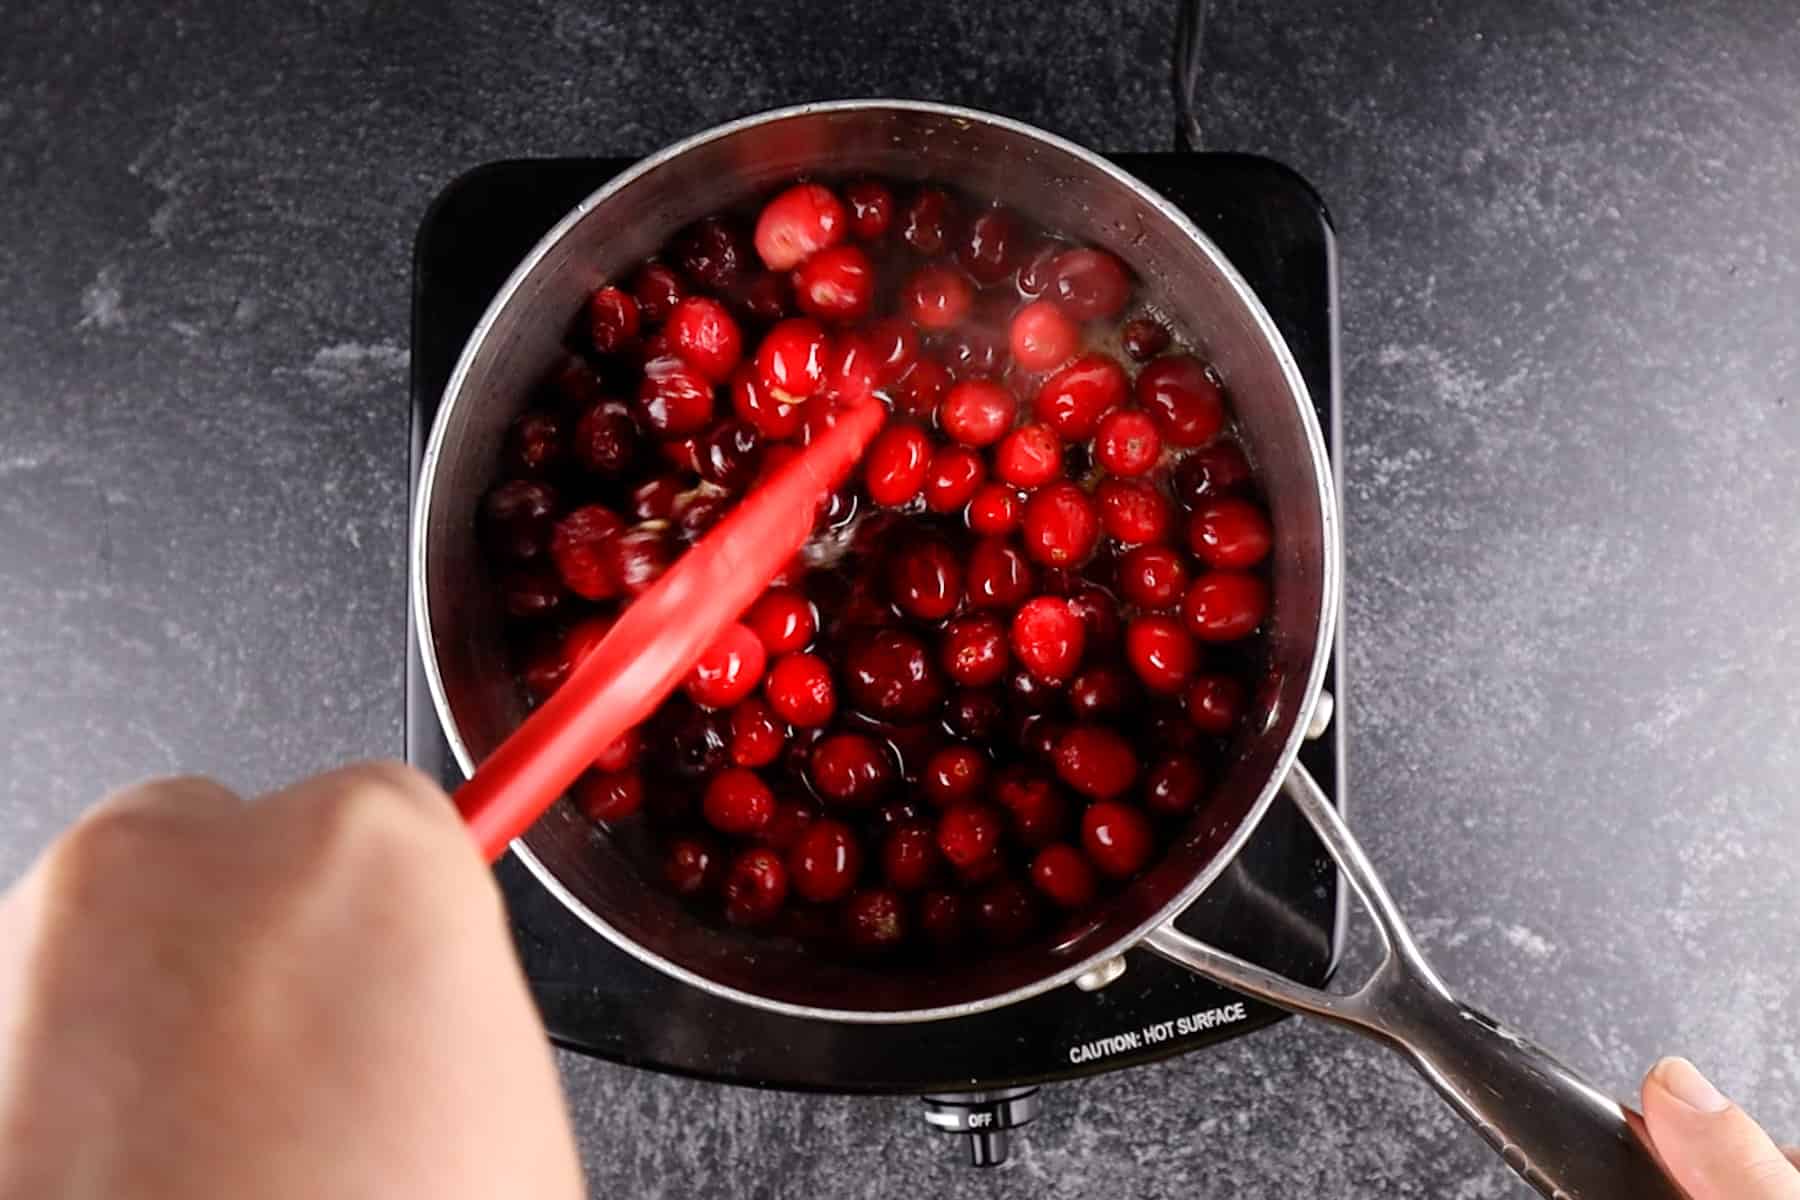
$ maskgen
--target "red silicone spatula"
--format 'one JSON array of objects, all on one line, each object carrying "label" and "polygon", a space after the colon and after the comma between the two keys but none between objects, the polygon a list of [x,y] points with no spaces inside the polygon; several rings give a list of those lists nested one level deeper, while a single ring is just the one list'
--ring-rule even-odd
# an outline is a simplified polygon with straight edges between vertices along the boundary
[{"label": "red silicone spatula", "polygon": [[456,804],[486,858],[495,860],[589,767],[600,749],[651,714],[678,685],[719,635],[755,601],[767,584],[796,553],[812,531],[820,497],[841,482],[883,424],[886,408],[872,398],[844,409],[832,427],[760,485],[626,609],[601,643],[574,669],[564,684],[492,753],[455,795]]}]

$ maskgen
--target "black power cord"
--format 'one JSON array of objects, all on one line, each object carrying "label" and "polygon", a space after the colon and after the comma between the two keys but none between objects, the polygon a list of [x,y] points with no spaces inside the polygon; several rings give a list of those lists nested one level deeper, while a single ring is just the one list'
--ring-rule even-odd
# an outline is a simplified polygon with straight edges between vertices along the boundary
[{"label": "black power cord", "polygon": [[1203,146],[1202,131],[1197,112],[1204,28],[1211,0],[1177,0],[1178,8],[1172,68],[1172,84],[1176,115],[1175,141],[1180,150],[1198,150]]}]

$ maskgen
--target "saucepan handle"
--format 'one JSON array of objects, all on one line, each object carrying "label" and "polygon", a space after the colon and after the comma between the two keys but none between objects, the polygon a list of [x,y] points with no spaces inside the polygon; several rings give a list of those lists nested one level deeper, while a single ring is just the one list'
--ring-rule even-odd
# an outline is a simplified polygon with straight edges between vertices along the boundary
[{"label": "saucepan handle", "polygon": [[1352,993],[1338,994],[1307,987],[1193,939],[1169,924],[1153,932],[1144,944],[1169,959],[1238,990],[1290,1010],[1326,1019],[1385,1043],[1404,1054],[1449,1103],[1541,1194],[1560,1200],[1682,1200],[1684,1194],[1655,1159],[1638,1115],[1602,1093],[1555,1057],[1453,997],[1423,957],[1371,864],[1326,796],[1303,768],[1295,765],[1283,789],[1311,823],[1378,928],[1388,953],[1367,983]]}]

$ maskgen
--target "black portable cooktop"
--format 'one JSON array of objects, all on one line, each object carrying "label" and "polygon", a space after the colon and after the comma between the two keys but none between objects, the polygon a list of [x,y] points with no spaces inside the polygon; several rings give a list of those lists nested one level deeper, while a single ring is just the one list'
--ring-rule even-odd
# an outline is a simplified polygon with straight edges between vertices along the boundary
[{"label": "black portable cooktop", "polygon": [[[621,952],[569,913],[510,856],[496,868],[509,905],[517,947],[550,1036],[560,1046],[631,1065],[733,1083],[793,1089],[926,1095],[932,1125],[969,1136],[974,1162],[996,1162],[1005,1156],[1005,1129],[1028,1121],[1036,1112],[1035,1085],[1127,1067],[1196,1049],[1267,1026],[1283,1015],[1137,950],[1127,953],[1123,974],[1092,991],[1069,986],[987,1014],[925,1024],[859,1026],[809,1021],[758,1011],[680,984]],[[1114,160],[1185,210],[1248,279],[1288,341],[1310,388],[1335,461],[1338,442],[1335,247],[1329,219],[1317,194],[1298,176],[1269,160],[1225,153],[1121,154]],[[411,419],[412,479],[446,382],[470,332],[513,267],[554,223],[632,160],[601,158],[502,162],[480,167],[440,193],[423,221],[415,246]],[[1322,984],[1333,969],[1343,921],[1338,873],[1298,814],[1280,798],[1236,861],[1178,922],[1185,931],[1305,983]],[[462,779],[438,726],[408,624],[407,759],[453,786]],[[1301,756],[1328,793],[1343,799],[1343,723],[1340,716]],[[1336,693],[1342,664],[1341,640],[1327,688]]]}]

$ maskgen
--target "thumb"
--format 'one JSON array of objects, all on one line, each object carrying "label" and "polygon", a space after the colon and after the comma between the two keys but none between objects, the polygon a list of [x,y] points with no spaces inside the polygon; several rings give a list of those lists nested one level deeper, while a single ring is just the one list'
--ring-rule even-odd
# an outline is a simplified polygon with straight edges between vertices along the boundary
[{"label": "thumb", "polygon": [[1768,1136],[1743,1110],[1729,1101],[1686,1059],[1665,1057],[1647,1075],[1642,1091],[1644,1115],[1654,1147],[1671,1174],[1694,1200],[1800,1200],[1800,1174]]}]

